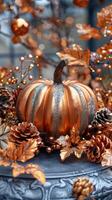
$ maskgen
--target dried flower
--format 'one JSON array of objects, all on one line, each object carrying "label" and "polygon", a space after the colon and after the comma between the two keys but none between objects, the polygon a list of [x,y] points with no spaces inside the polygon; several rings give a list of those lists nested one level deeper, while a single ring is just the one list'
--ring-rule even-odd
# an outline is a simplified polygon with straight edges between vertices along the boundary
[{"label": "dried flower", "polygon": [[73,154],[74,155],[78,158],[80,158],[81,157],[83,152],[84,152],[86,142],[85,144],[85,141],[80,141],[80,137],[79,134],[73,126],[73,129],[71,131],[70,136],[66,135],[67,136],[61,136],[61,137],[57,139],[57,141],[62,148],[61,147],[60,154],[61,160],[63,161],[71,155]]}]

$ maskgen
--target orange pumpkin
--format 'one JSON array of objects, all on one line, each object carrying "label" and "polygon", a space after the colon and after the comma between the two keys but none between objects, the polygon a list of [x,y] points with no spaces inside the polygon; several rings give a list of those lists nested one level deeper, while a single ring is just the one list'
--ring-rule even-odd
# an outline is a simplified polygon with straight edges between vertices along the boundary
[{"label": "orange pumpkin", "polygon": [[95,113],[96,107],[96,99],[94,94],[92,90],[87,86],[72,80],[61,81],[63,80],[61,78],[63,69],[66,64],[65,61],[61,61],[57,67],[54,74],[54,82],[50,80],[37,80],[33,82],[28,85],[21,91],[17,100],[17,113],[20,120],[24,121],[33,122],[37,127],[39,131],[46,132],[51,136],[57,137],[57,136],[66,134],[74,126],[78,127],[81,133],[85,130],[88,124],[92,120]]}]

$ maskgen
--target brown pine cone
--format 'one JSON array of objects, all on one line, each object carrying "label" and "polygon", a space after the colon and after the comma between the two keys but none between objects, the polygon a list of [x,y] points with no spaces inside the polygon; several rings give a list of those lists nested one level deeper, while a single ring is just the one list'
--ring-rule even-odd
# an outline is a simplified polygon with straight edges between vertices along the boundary
[{"label": "brown pine cone", "polygon": [[19,123],[19,121],[16,115],[16,111],[12,112],[9,112],[6,119],[6,123],[10,126],[11,126],[15,125]]},{"label": "brown pine cone", "polygon": [[102,127],[102,134],[106,135],[107,137],[111,139],[112,142],[112,123],[106,123],[105,126]]},{"label": "brown pine cone", "polygon": [[106,122],[110,122],[111,124],[112,120],[112,113],[109,109],[105,108],[101,108],[103,109],[98,110],[96,113],[92,122],[92,125],[97,126],[99,124],[105,124]]},{"label": "brown pine cone", "polygon": [[9,141],[14,143],[18,145],[22,143],[24,141],[28,141],[30,139],[37,139],[38,146],[39,144],[41,147],[42,140],[41,142],[40,134],[36,127],[31,123],[25,122],[21,122],[23,123],[20,123],[17,125],[12,126],[10,130],[9,137],[8,136]]},{"label": "brown pine cone", "polygon": [[76,179],[78,180],[74,182],[73,187],[73,192],[74,196],[78,199],[76,200],[84,200],[88,197],[89,197],[92,192],[93,192],[94,188],[93,184],[86,178],[78,178],[80,179]]},{"label": "brown pine cone", "polygon": [[90,160],[92,162],[101,162],[102,158],[102,154],[104,153],[105,149],[109,149],[112,145],[112,143],[110,139],[106,136],[102,134],[101,135],[93,136],[92,137],[90,140],[91,141],[88,141],[86,150],[86,154],[89,161]]},{"label": "brown pine cone", "polygon": [[12,94],[8,89],[4,88],[0,88],[0,118],[1,118],[3,122],[7,120],[6,119],[9,114],[9,113],[13,112],[15,107],[14,104],[13,95]]},{"label": "brown pine cone", "polygon": [[8,126],[6,125],[8,124],[2,123],[4,124],[0,124],[0,148],[2,149],[6,149],[8,144],[7,145],[8,141],[8,135],[10,131],[10,127]]}]

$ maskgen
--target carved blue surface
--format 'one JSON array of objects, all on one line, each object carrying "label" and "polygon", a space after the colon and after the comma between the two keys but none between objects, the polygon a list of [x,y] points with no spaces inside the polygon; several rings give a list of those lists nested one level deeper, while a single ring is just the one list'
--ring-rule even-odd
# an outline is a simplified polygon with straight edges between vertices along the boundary
[{"label": "carved blue surface", "polygon": [[112,168],[105,168],[101,167],[101,165],[87,162],[85,159],[79,160],[71,158],[64,162],[65,163],[61,162],[58,154],[53,154],[49,155],[47,154],[41,153],[38,158],[35,158],[31,161],[34,163],[38,163],[43,169],[46,175],[47,179],[46,183],[44,186],[34,179],[29,175],[24,175],[17,178],[13,178],[11,174],[11,169],[9,168],[0,167],[0,200],[75,200],[72,193],[72,185],[75,180],[79,177],[86,177],[90,179],[93,183],[94,185],[94,191],[91,196],[87,199],[89,200],[95,197],[95,200],[112,200]]}]

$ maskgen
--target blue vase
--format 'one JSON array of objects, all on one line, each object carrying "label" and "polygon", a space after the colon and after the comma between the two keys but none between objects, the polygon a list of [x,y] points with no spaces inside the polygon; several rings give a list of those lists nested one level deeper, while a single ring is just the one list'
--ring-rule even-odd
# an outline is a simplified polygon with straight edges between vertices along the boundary
[{"label": "blue vase", "polygon": [[59,157],[59,153],[50,154],[42,153],[37,157],[36,157],[30,161],[30,163],[37,164],[39,164],[45,173],[47,178],[46,182],[44,186],[42,185],[30,175],[23,175],[16,178],[13,178],[11,174],[11,170],[10,168],[0,167],[0,200],[75,200],[72,191],[73,184],[76,179],[80,177],[85,177],[90,179],[94,186],[94,191],[88,199],[88,200],[92,199],[99,200],[112,200],[112,169],[107,167],[101,167],[101,165],[88,162],[83,158],[82,160],[78,160],[71,157],[64,162],[61,162],[60,158]]}]

